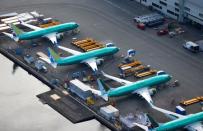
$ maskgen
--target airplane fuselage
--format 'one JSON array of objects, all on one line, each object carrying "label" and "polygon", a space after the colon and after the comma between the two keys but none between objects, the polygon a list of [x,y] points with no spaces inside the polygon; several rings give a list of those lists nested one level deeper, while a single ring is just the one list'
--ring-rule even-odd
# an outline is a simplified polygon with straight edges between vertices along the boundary
[{"label": "airplane fuselage", "polygon": [[119,87],[112,90],[109,90],[108,92],[108,96],[111,97],[116,97],[121,96],[132,93],[137,90],[148,87],[152,87],[153,86],[162,84],[170,80],[172,78],[167,74],[163,75],[160,75],[152,77],[142,80],[135,82],[134,82],[131,84]]},{"label": "airplane fuselage", "polygon": [[120,50],[116,47],[107,47],[103,48],[96,50],[91,51],[79,54],[80,55],[75,55],[60,59],[61,60],[56,61],[57,65],[61,66],[66,65],[68,65],[80,63],[88,59],[94,58],[98,58],[103,57],[105,56],[114,54],[118,52]]},{"label": "airplane fuselage", "polygon": [[198,112],[200,113],[192,114],[184,118],[177,119],[163,124],[153,130],[157,131],[174,131],[176,129],[182,128],[194,123],[203,121],[203,112]]},{"label": "airplane fuselage", "polygon": [[38,30],[28,32],[21,34],[17,37],[19,37],[19,40],[26,40],[33,39],[45,36],[45,35],[53,33],[59,33],[67,31],[76,29],[79,25],[77,23],[71,22],[69,23],[60,24],[55,26],[54,26],[46,28],[45,28]]}]

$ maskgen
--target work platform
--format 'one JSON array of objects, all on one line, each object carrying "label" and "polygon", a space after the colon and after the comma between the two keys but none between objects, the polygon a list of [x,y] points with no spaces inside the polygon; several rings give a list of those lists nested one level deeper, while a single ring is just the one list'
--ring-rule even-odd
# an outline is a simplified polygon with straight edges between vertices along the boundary
[{"label": "work platform", "polygon": [[54,90],[49,91],[38,95],[36,96],[41,100],[46,104],[47,104],[55,110],[71,121],[73,123],[77,123],[89,120],[94,119],[94,114],[84,106],[70,96],[68,92],[64,90],[60,92],[61,91]]}]

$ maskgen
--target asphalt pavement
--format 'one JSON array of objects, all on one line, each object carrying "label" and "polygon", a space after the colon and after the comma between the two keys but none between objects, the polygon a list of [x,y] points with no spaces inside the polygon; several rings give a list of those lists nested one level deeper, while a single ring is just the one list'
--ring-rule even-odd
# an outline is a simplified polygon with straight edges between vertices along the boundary
[{"label": "asphalt pavement", "polygon": [[[137,29],[132,20],[134,16],[150,13],[151,11],[134,1],[114,0],[40,0],[19,0],[11,1],[1,0],[0,10],[1,14],[15,11],[18,12],[23,12],[36,10],[50,17],[56,18],[64,22],[75,21],[79,23],[81,32],[77,37],[82,38],[91,37],[99,41],[105,42],[110,41],[115,43],[121,50],[115,57],[113,61],[107,60],[105,64],[101,69],[111,74],[117,74],[118,70],[114,68],[117,64],[116,59],[120,60],[122,54],[126,54],[127,49],[133,48],[137,50],[136,58],[146,64],[151,65],[154,69],[163,70],[173,76],[173,81],[177,79],[180,83],[180,86],[176,88],[168,88],[157,93],[153,98],[154,101],[157,106],[174,111],[174,105],[169,104],[174,98],[177,103],[181,100],[203,95],[202,85],[203,77],[203,53],[194,54],[182,48],[182,44],[187,40],[192,40],[194,41],[202,39],[201,33],[199,30],[187,25],[183,25],[186,31],[185,34],[171,39],[168,36],[158,37],[155,30],[151,29],[144,31]],[[136,110],[153,113],[152,114],[159,119],[162,123],[165,119],[158,115],[157,113],[151,110],[144,100],[140,99],[133,95],[127,98],[121,99],[117,106],[120,109],[129,105],[128,110],[121,110],[122,114],[127,114],[129,112],[136,112]],[[77,65],[58,69],[58,71],[65,71],[70,72],[70,70],[76,71],[84,66]],[[74,47],[69,44],[72,36],[68,36],[60,43],[69,47]],[[200,111],[200,108],[193,108],[188,112],[194,113]],[[0,42],[4,42],[1,39]]]}]

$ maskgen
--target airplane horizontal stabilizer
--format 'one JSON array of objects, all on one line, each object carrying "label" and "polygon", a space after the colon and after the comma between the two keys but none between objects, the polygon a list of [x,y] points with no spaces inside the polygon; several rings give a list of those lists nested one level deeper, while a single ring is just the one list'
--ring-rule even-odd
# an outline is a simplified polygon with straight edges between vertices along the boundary
[{"label": "airplane horizontal stabilizer", "polygon": [[16,37],[12,34],[5,32],[1,32],[10,38],[17,42],[19,40],[18,37]]},{"label": "airplane horizontal stabilizer", "polygon": [[46,62],[52,66],[52,67],[56,68],[57,66],[57,64],[55,63],[51,63],[50,59],[42,57],[39,57],[40,59]]}]

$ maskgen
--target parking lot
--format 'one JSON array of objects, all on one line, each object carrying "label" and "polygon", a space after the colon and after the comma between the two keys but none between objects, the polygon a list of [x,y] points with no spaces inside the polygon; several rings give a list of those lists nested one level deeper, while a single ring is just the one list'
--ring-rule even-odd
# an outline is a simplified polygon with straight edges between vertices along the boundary
[{"label": "parking lot", "polygon": [[[137,29],[132,19],[136,16],[151,12],[149,10],[133,1],[111,0],[85,0],[75,1],[71,0],[67,1],[63,0],[58,1],[50,0],[35,0],[31,1],[22,2],[14,1],[11,2],[7,1],[2,1],[0,10],[2,13],[17,12],[23,12],[36,10],[48,16],[58,19],[63,22],[75,21],[80,24],[80,34],[75,36],[68,35],[59,43],[69,48],[77,49],[76,47],[70,44],[72,37],[83,38],[90,37],[102,42],[112,42],[122,50],[114,56],[114,59],[107,59],[104,64],[100,69],[113,75],[117,75],[118,71],[117,66],[120,62],[122,60],[121,55],[126,53],[128,49],[132,48],[137,50],[136,58],[146,64],[148,64],[159,70],[163,70],[173,77],[172,81],[179,80],[180,86],[176,88],[168,88],[157,93],[153,98],[156,105],[169,110],[174,111],[175,105],[168,104],[174,99],[178,103],[182,100],[202,95],[203,91],[202,89],[203,73],[203,53],[194,54],[182,48],[182,44],[187,40],[197,41],[202,39],[202,35],[199,30],[187,25],[183,25],[185,32],[184,34],[171,38],[167,36],[158,37],[156,34],[156,30],[149,28],[144,31]],[[121,114],[126,114],[130,112],[136,112],[138,111],[149,112],[161,122],[164,122],[166,119],[159,115],[149,107],[146,102],[135,95],[133,95],[120,99],[116,102],[116,106],[120,109]],[[50,67],[48,73],[46,74],[48,78],[55,77],[63,80],[63,77],[76,71],[85,69],[88,67],[84,65],[75,65],[69,66],[61,67],[56,70]],[[38,41],[42,46],[31,48],[27,45],[23,45],[29,54],[35,56],[36,52],[40,50],[46,53],[47,46],[55,47],[48,41],[44,40]],[[6,38],[1,38],[0,40],[1,46],[5,46],[9,45],[13,47],[17,45],[13,41]],[[200,107],[196,105],[187,112],[190,113],[194,113],[200,111]],[[122,110],[124,106],[126,109]],[[134,80],[133,78],[128,80]]]}]

